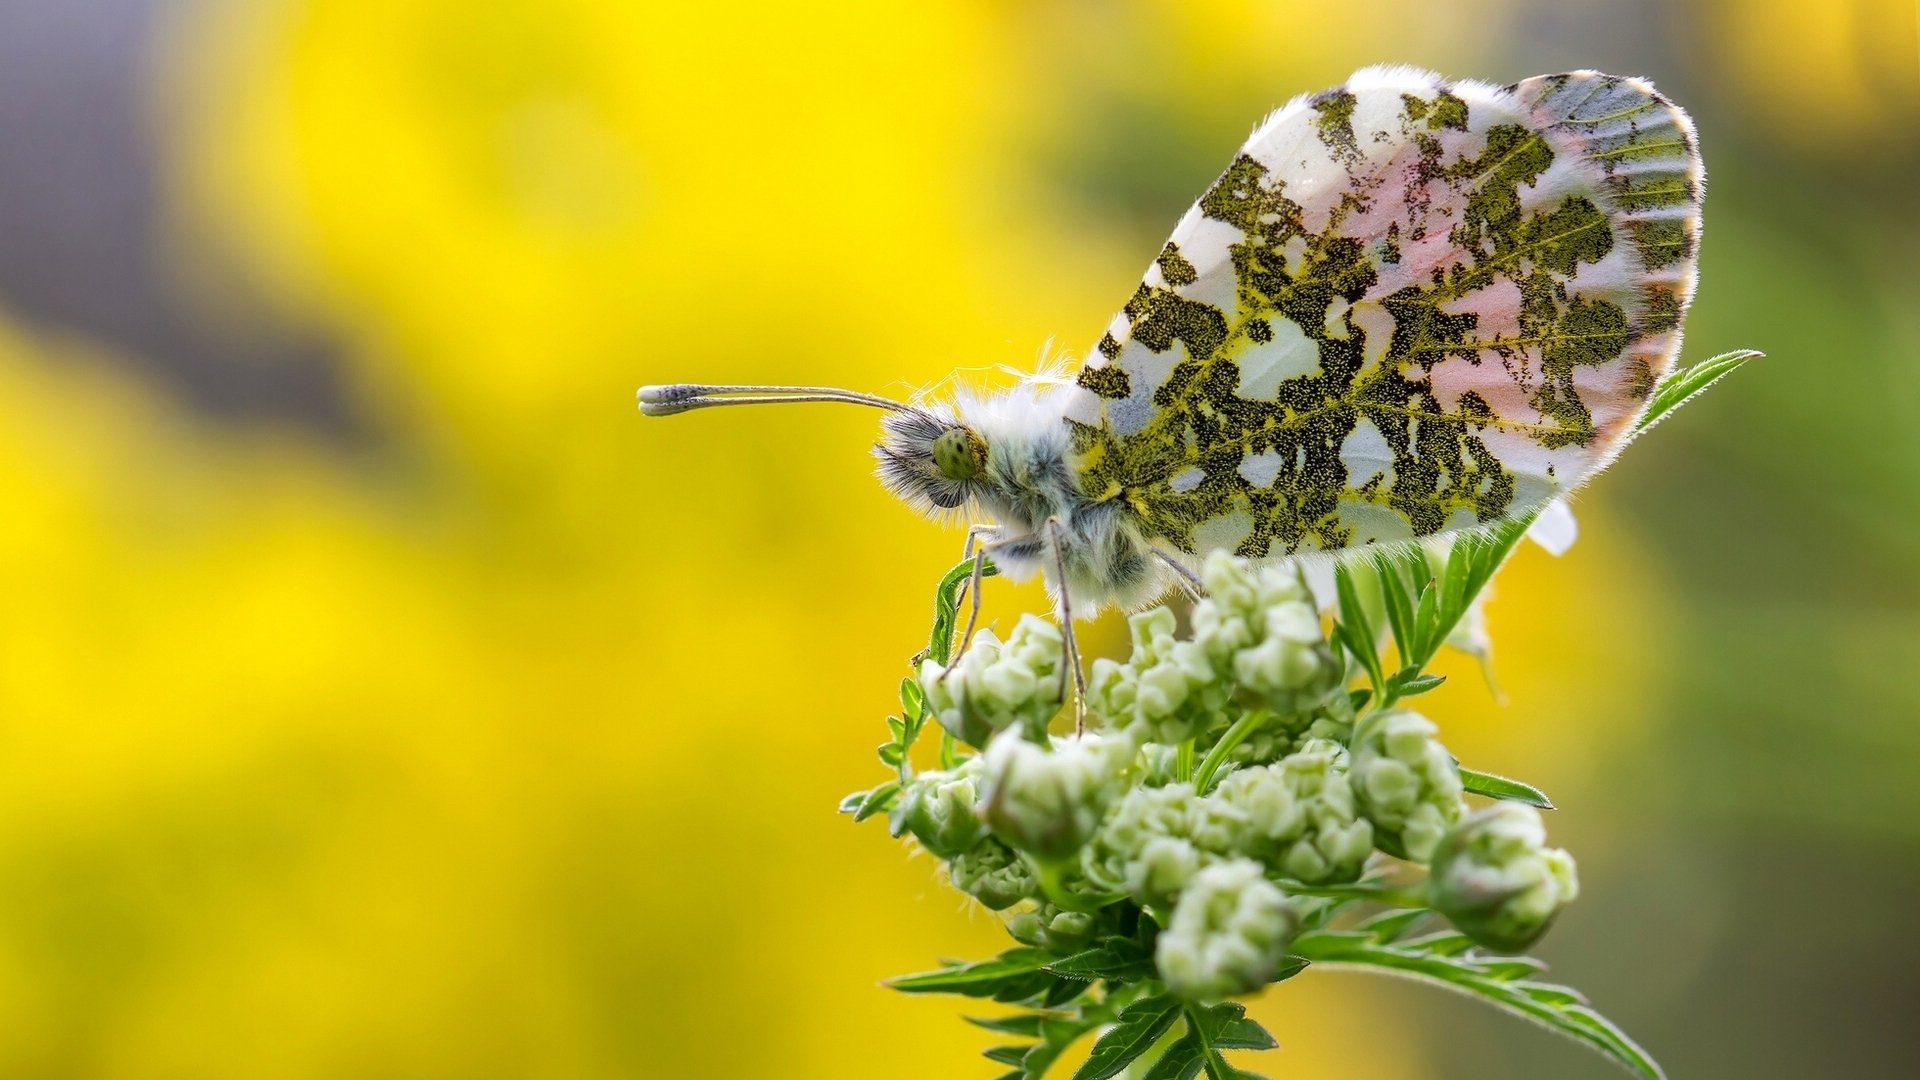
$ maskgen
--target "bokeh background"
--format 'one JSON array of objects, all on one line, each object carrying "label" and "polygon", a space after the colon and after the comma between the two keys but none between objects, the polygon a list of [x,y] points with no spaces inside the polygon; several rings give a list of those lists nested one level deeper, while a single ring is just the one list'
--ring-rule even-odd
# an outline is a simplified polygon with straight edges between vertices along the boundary
[{"label": "bokeh background", "polygon": [[[12,1078],[972,1077],[991,1073],[955,1001],[896,996],[877,979],[1000,946],[996,922],[940,885],[933,863],[832,812],[838,797],[881,776],[870,751],[958,536],[916,520],[868,478],[871,412],[821,407],[642,421],[631,404],[639,382],[803,380],[893,392],[1091,342],[1174,221],[1267,108],[1385,59],[1500,81],[1582,66],[1649,75],[1694,112],[1713,179],[1689,359],[1749,345],[1770,352],[1635,449],[1581,499],[1582,541],[1560,560],[1529,549],[1503,575],[1491,614],[1504,701],[1469,675],[1430,700],[1463,759],[1542,783],[1562,804],[1550,827],[1580,857],[1586,892],[1546,944],[1548,959],[1683,1077],[1920,1076],[1920,679],[1920,46],[1913,0],[1802,0],[800,5],[656,4],[640,0],[0,0],[0,1075]],[[1254,1004],[1285,1045],[1276,1074],[1385,1080],[1610,1076],[1586,1051],[1440,992],[1356,975],[1310,974]],[[1004,621],[1038,594],[996,587],[991,612]]]}]

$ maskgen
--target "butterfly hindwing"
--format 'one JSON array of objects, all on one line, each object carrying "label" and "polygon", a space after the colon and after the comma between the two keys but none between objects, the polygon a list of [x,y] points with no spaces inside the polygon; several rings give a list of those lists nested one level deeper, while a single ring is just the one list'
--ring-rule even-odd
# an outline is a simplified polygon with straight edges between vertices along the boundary
[{"label": "butterfly hindwing", "polygon": [[1120,500],[1148,535],[1187,552],[1226,548],[1255,558],[1419,537],[1498,520],[1554,498],[1606,464],[1678,350],[1680,319],[1692,292],[1703,176],[1690,121],[1643,81],[1585,72],[1541,77],[1503,88],[1390,67],[1360,72],[1343,87],[1289,103],[1266,121],[1185,216],[1080,373],[1071,418],[1083,487],[1091,498]]}]

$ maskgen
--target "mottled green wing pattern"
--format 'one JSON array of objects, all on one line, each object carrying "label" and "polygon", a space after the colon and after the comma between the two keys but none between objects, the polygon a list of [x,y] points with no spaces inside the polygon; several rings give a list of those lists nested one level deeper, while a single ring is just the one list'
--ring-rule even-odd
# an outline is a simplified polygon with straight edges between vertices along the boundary
[{"label": "mottled green wing pattern", "polygon": [[1571,489],[1608,462],[1679,349],[1680,321],[1693,289],[1704,177],[1690,120],[1644,81],[1584,72],[1540,77],[1502,88],[1397,67],[1361,71],[1343,87],[1289,103],[1258,128],[1222,176],[1188,212],[1080,373],[1070,415],[1082,489],[1095,500],[1120,502],[1149,538],[1190,553],[1225,548],[1255,558],[1413,538],[1499,521]]}]

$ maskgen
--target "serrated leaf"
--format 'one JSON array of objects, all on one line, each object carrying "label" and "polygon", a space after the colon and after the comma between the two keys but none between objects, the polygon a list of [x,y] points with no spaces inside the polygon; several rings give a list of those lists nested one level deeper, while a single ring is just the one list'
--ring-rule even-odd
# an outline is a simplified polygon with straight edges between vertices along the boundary
[{"label": "serrated leaf", "polygon": [[1191,1080],[1198,1075],[1202,1067],[1201,1049],[1189,1025],[1188,1032],[1165,1049],[1162,1055],[1141,1080]]},{"label": "serrated leaf", "polygon": [[1429,692],[1445,683],[1446,675],[1421,674],[1417,668],[1406,668],[1389,678],[1392,696],[1401,698],[1415,696]]},{"label": "serrated leaf", "polygon": [[1135,942],[1121,938],[1110,938],[1099,945],[1047,965],[1047,970],[1057,975],[1084,980],[1101,980],[1128,981],[1151,976],[1154,970],[1150,952]]},{"label": "serrated leaf", "polygon": [[[1278,1041],[1258,1022],[1248,1017],[1242,1016],[1223,1024],[1213,1038],[1214,1044],[1223,1049],[1268,1050],[1278,1047]],[[1304,962],[1298,966],[1302,971],[1307,966]]]},{"label": "serrated leaf", "polygon": [[1335,630],[1347,647],[1367,670],[1376,689],[1384,685],[1384,673],[1375,646],[1377,638],[1356,587],[1352,570],[1345,561],[1335,564],[1335,580],[1341,617],[1335,624]]},{"label": "serrated leaf", "polygon": [[1318,963],[1379,969],[1427,981],[1480,998],[1512,1014],[1532,1020],[1582,1043],[1645,1080],[1664,1080],[1664,1075],[1652,1058],[1613,1024],[1580,1001],[1578,994],[1569,988],[1512,978],[1517,969],[1512,959],[1475,956],[1470,950],[1453,951],[1458,935],[1444,934],[1392,945],[1318,932],[1297,937],[1293,949]]},{"label": "serrated leaf", "polygon": [[912,974],[887,980],[885,985],[906,993],[953,993],[976,997],[991,997],[1007,986],[1032,981],[1035,975],[1044,975],[1041,969],[1055,957],[1043,949],[1015,948],[989,960],[952,965],[933,971]]},{"label": "serrated leaf", "polygon": [[1088,989],[1091,983],[1067,978],[1056,978],[1048,976],[1051,986],[1046,989],[1042,1004],[1048,1008],[1056,1008],[1066,1004],[1082,994]]},{"label": "serrated leaf", "polygon": [[1230,1029],[1240,1033],[1239,1022],[1244,1019],[1245,1007],[1237,1003],[1229,1002],[1206,1008],[1190,1006],[1186,1009],[1189,1022],[1189,1033],[1195,1039],[1202,1066],[1212,1080],[1260,1080],[1257,1075],[1238,1068],[1225,1060],[1220,1051],[1233,1047],[1221,1041],[1222,1033]]},{"label": "serrated leaf", "polygon": [[1497,799],[1520,802],[1540,809],[1553,810],[1555,806],[1543,791],[1521,781],[1460,766],[1459,773],[1465,792]]},{"label": "serrated leaf", "polygon": [[1087,1060],[1073,1075],[1072,1080],[1104,1080],[1117,1075],[1136,1059],[1153,1047],[1180,1015],[1182,1005],[1170,995],[1160,995],[1135,1002],[1122,1010],[1111,1028],[1097,1039]]},{"label": "serrated leaf", "polygon": [[1042,1022],[1047,1018],[1042,1015],[1034,1013],[1017,1013],[1002,1017],[962,1017],[966,1022],[990,1031],[1033,1038],[1038,1038]]},{"label": "serrated leaf", "polygon": [[1418,630],[1414,615],[1414,600],[1393,556],[1376,551],[1370,563],[1380,582],[1389,628],[1402,663],[1410,663],[1418,642]]},{"label": "serrated leaf", "polygon": [[1409,932],[1422,921],[1430,917],[1432,913],[1423,907],[1384,912],[1364,920],[1355,927],[1356,931],[1378,942],[1390,943]]},{"label": "serrated leaf", "polygon": [[1497,959],[1487,958],[1478,961],[1482,970],[1488,977],[1506,981],[1515,981],[1526,980],[1547,970],[1547,966],[1544,962],[1528,957],[1504,957]]},{"label": "serrated leaf", "polygon": [[1270,984],[1282,982],[1295,977],[1310,966],[1310,962],[1301,957],[1290,955],[1284,958],[1269,981]]},{"label": "serrated leaf", "polygon": [[1399,943],[1405,948],[1442,956],[1454,956],[1468,952],[1475,948],[1475,943],[1465,935],[1453,930],[1446,930]]},{"label": "serrated leaf", "polygon": [[1670,373],[1655,388],[1647,408],[1636,424],[1633,434],[1634,439],[1653,428],[1680,407],[1747,362],[1765,355],[1757,350],[1736,350],[1703,361],[1688,368]]},{"label": "serrated leaf", "polygon": [[1385,679],[1381,662],[1370,642],[1363,642],[1366,633],[1344,623],[1336,621],[1333,625],[1333,637],[1356,657],[1367,672],[1375,690],[1384,685]]},{"label": "serrated leaf", "polygon": [[1024,1061],[1031,1046],[1026,1044],[1014,1045],[1010,1044],[988,1048],[982,1052],[985,1057],[995,1062],[1024,1068]]}]

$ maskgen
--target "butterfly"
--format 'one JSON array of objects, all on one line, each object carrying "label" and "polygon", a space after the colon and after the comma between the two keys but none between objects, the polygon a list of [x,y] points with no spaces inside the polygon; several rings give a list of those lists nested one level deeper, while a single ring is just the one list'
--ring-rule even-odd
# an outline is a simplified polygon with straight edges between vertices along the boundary
[{"label": "butterfly", "polygon": [[962,390],[951,400],[902,402],[833,387],[676,385],[641,387],[640,410],[663,416],[711,406],[807,401],[842,401],[885,409],[875,455],[884,485],[922,512],[972,521],[966,547],[977,572],[985,556],[1015,580],[1042,574],[1055,595],[1069,643],[1074,613],[1144,602],[1193,579],[1197,559],[1219,549],[1262,560],[1415,540],[1492,526],[1564,496],[1610,462],[1675,359],[1695,279],[1705,175],[1691,119],[1644,80],[1579,70],[1497,86],[1394,65],[1362,69],[1340,87],[1296,98],[1266,118],[1182,220],[1073,378],[1034,378],[997,394]]}]

